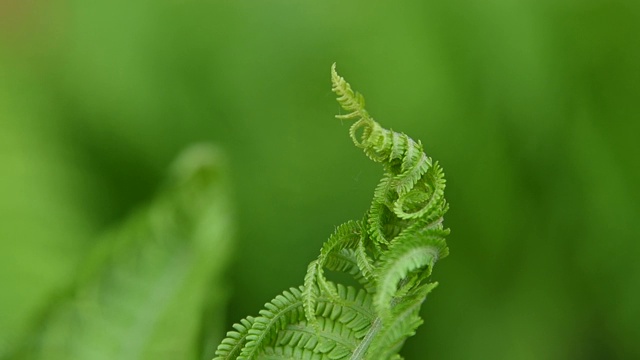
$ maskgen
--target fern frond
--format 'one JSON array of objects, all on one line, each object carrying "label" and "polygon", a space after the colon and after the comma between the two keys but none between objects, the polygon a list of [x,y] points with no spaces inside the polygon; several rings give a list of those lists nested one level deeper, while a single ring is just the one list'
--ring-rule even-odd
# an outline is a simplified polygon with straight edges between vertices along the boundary
[{"label": "fern frond", "polygon": [[350,247],[354,247],[363,235],[361,223],[353,220],[339,226],[334,233],[323,246],[318,259],[310,264],[305,279],[305,284],[303,294],[305,305],[305,313],[308,321],[315,324],[315,315],[313,311],[317,297],[322,293],[326,294],[337,301],[340,301],[334,285],[325,278],[323,269],[330,255],[343,249]]},{"label": "fern frond", "polygon": [[292,346],[276,346],[274,347],[269,347],[265,348],[264,354],[261,355],[260,360],[295,360],[299,359],[310,360],[329,360],[327,356],[319,353],[315,353],[311,350]]},{"label": "fern frond", "polygon": [[[357,266],[359,270],[359,274],[362,278],[366,280],[365,287],[366,289],[367,287],[366,285],[375,280],[375,275],[374,273],[375,269],[372,258],[370,258],[365,245],[365,240],[360,240],[355,251],[355,255]],[[358,276],[354,275],[357,280]]]},{"label": "fern frond", "polygon": [[377,333],[368,350],[368,354],[375,354],[375,358],[387,359],[398,352],[407,338],[415,333],[415,330],[424,322],[419,315],[420,307],[426,298],[427,294],[437,286],[437,283],[424,284],[416,291],[413,296],[406,296],[397,304],[395,304],[393,311],[393,316],[387,319],[381,331]]},{"label": "fern frond", "polygon": [[254,317],[250,316],[233,325],[234,331],[227,332],[227,336],[218,347],[215,353],[216,357],[213,360],[228,360],[237,358],[245,345],[248,333],[255,321]]},{"label": "fern frond", "polygon": [[358,246],[358,250],[348,249],[343,249],[339,252],[335,252],[328,256],[325,266],[327,269],[338,272],[342,272],[350,275],[365,289],[371,292],[374,291],[375,286],[372,282],[373,270],[374,266],[366,253],[362,253],[365,249]]},{"label": "fern frond", "polygon": [[316,308],[320,295],[320,291],[317,284],[318,270],[318,261],[316,260],[309,264],[304,280],[303,293],[302,291],[303,305],[306,319],[317,327],[316,318]]},{"label": "fern frond", "polygon": [[240,360],[250,360],[255,358],[259,352],[263,350],[266,345],[273,341],[278,331],[284,329],[288,324],[297,322],[304,319],[304,312],[302,306],[302,289],[298,288],[292,288],[284,292],[265,305],[265,309],[260,311],[260,316],[256,317],[246,337],[247,342],[237,359]]},{"label": "fern frond", "polygon": [[366,119],[369,117],[367,112],[365,109],[365,101],[363,96],[359,93],[352,90],[350,85],[346,80],[337,74],[336,65],[334,62],[331,69],[332,84],[333,84],[332,90],[336,93],[338,97],[337,99],[343,109],[352,112],[345,115],[337,115],[336,117],[340,119],[347,119],[362,118]]},{"label": "fern frond", "polygon": [[[353,89],[337,72],[334,64],[331,69],[332,88],[341,107],[348,112],[336,118],[356,120],[348,131],[352,141],[374,162],[381,163],[384,171],[382,178],[376,187],[370,207],[361,221],[350,221],[339,226],[323,245],[318,258],[310,263],[301,288],[291,289],[284,299],[275,300],[268,304],[246,333],[246,344],[237,359],[340,360],[402,360],[398,353],[407,338],[413,334],[422,321],[419,315],[420,306],[438,283],[429,281],[432,269],[436,262],[448,254],[445,237],[450,232],[441,224],[449,206],[444,198],[445,180],[441,167],[425,154],[421,143],[404,134],[385,129],[372,118],[365,108],[364,97]],[[329,281],[324,274],[325,269],[349,274],[359,282],[362,288],[358,289]],[[227,347],[239,344],[244,333],[233,333],[234,339],[227,341]]]},{"label": "fern frond", "polygon": [[364,336],[375,317],[372,306],[373,297],[364,290],[338,284],[337,289],[339,296],[342,301],[338,303],[328,298],[320,298],[316,309],[316,313],[319,317],[328,318],[334,321],[338,321],[342,323],[354,332],[355,336],[359,339]]},{"label": "fern frond", "polygon": [[421,180],[420,186],[416,186],[409,191],[399,197],[393,205],[393,211],[399,218],[408,219],[420,218],[433,212],[438,212],[438,215],[444,215],[444,190],[446,186],[446,182],[443,171],[436,161],[427,171]]},{"label": "fern frond", "polygon": [[442,257],[446,256],[448,252],[444,238],[435,234],[407,234],[390,245],[388,252],[382,256],[378,270],[378,287],[374,298],[374,302],[377,312],[385,316],[389,315],[392,306],[392,300],[396,294],[400,281],[404,279],[413,271],[421,269],[426,269],[430,271],[434,264]]},{"label": "fern frond", "polygon": [[399,196],[403,195],[413,188],[416,183],[429,168],[431,165],[431,159],[423,152],[421,144],[409,139],[410,140],[406,151],[402,160],[401,173],[396,176],[394,180],[394,185]]},{"label": "fern frond", "polygon": [[327,359],[339,359],[350,352],[364,335],[374,316],[371,311],[372,298],[365,291],[338,285],[336,291],[341,300],[338,304],[335,299],[322,296],[318,297],[314,313],[321,317],[314,326],[305,319],[302,298],[302,288],[291,288],[265,305],[265,309],[260,312],[260,316],[255,318],[250,317],[235,325],[236,331],[229,332],[228,336],[218,348],[215,360],[240,359],[261,359],[267,356],[279,356],[275,349],[281,347],[300,348],[301,353],[307,353],[301,350],[310,350],[314,354],[324,354]]},{"label": "fern frond", "polygon": [[[317,327],[310,326],[307,322],[303,321],[297,324],[292,324],[280,333],[277,342],[278,345],[285,346],[299,347],[311,350],[316,353],[324,353],[330,356],[335,356],[339,354],[345,355],[353,351],[357,345],[358,341],[353,331],[339,322],[328,319],[319,318]],[[320,342],[320,337],[324,340]]]},{"label": "fern frond", "polygon": [[323,269],[327,260],[328,256],[343,249],[355,247],[361,240],[363,236],[362,224],[358,221],[348,221],[347,223],[340,225],[329,239],[323,246],[317,261],[317,282],[321,289],[330,294],[333,295],[335,294],[333,287],[329,287],[323,274]]}]

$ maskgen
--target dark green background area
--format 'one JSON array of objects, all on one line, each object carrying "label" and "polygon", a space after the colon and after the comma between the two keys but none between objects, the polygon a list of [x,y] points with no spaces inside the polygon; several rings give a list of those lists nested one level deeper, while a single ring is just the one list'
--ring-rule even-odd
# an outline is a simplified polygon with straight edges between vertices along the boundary
[{"label": "dark green background area", "polygon": [[403,350],[405,359],[640,359],[640,191],[640,144],[640,2],[635,0],[345,1],[220,1],[210,0],[108,1],[58,0],[44,4],[11,0],[0,3],[0,285],[0,354],[6,350],[56,291],[67,283],[95,237],[154,196],[168,165],[181,149],[195,142],[213,142],[224,148],[230,161],[237,229],[235,262],[228,271],[228,322],[219,326],[226,329],[243,316],[256,314],[263,304],[286,288],[301,284],[307,266],[337,224],[363,216],[382,171],[349,142],[348,124],[332,118],[340,110],[330,90],[329,68],[333,62],[351,84],[365,95],[370,113],[382,124],[421,140],[428,154],[441,162],[447,176],[451,256],[439,263],[433,276],[440,284],[423,306],[424,324]]}]

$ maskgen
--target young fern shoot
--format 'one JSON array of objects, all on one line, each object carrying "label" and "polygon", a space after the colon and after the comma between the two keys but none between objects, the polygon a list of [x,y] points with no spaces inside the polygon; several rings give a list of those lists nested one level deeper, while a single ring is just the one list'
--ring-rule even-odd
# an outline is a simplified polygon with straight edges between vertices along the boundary
[{"label": "young fern shoot", "polygon": [[[445,179],[441,167],[423,152],[422,145],[404,134],[383,128],[366,112],[364,97],[350,86],[337,72],[334,64],[331,70],[332,87],[342,108],[349,113],[335,117],[355,121],[349,132],[353,141],[371,160],[382,164],[384,173],[374,192],[372,204],[362,219],[349,221],[339,226],[324,244],[317,259],[309,263],[303,286],[289,289],[265,305],[257,317],[248,317],[237,324],[218,347],[215,360],[291,359],[300,360],[348,359],[355,360],[402,359],[398,353],[406,340],[422,322],[419,312],[421,305],[437,282],[428,282],[434,263],[449,254],[445,239],[450,230],[443,228],[443,217],[449,207],[444,198]],[[361,285],[359,289],[330,281],[324,274],[325,269],[351,274]]]}]

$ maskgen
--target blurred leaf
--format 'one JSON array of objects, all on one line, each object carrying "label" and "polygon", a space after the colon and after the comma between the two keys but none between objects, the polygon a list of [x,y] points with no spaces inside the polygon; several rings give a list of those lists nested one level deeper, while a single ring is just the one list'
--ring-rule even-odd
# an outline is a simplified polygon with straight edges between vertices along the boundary
[{"label": "blurred leaf", "polygon": [[222,156],[217,150],[205,145],[199,145],[188,150],[174,165],[171,177],[163,191],[151,205],[137,212],[119,228],[108,234],[88,256],[84,265],[79,271],[74,285],[49,308],[22,347],[12,358],[21,359],[196,359],[208,356],[222,329],[221,310],[225,296],[220,283],[220,275],[230,255],[231,221],[228,187]]}]

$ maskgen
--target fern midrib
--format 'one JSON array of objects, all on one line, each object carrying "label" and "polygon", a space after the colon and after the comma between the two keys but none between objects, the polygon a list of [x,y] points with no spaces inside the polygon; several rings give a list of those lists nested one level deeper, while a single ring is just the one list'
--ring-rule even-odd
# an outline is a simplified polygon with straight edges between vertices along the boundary
[{"label": "fern midrib", "polygon": [[382,319],[378,315],[375,319],[371,327],[365,336],[362,341],[355,350],[351,356],[350,360],[363,360],[366,353],[373,340],[382,328]]},{"label": "fern midrib", "polygon": [[[363,360],[373,340],[380,332],[383,328],[382,325],[382,321],[383,321],[381,316],[377,316],[372,324],[371,328],[369,330],[350,358],[350,360]],[[393,309],[402,299],[393,297],[390,303],[390,308]],[[399,281],[398,287],[402,287],[409,279],[405,278]]]}]

